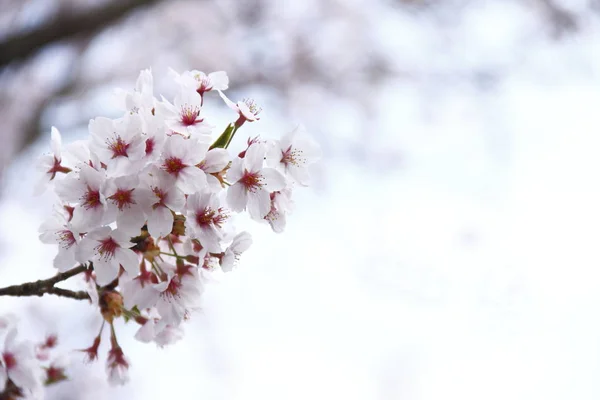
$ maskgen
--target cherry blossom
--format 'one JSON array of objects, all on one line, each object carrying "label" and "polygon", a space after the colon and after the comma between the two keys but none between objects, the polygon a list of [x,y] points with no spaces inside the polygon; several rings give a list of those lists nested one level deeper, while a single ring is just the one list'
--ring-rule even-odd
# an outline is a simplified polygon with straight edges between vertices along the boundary
[{"label": "cherry blossom", "polygon": [[73,218],[71,222],[73,227],[80,232],[84,232],[100,225],[103,221],[106,209],[106,199],[102,193],[106,178],[105,174],[101,171],[99,171],[86,164],[82,164],[80,168],[78,176],[69,176],[57,183],[55,191],[64,201],[77,204],[74,210]]},{"label": "cherry blossom", "polygon": [[274,141],[268,151],[266,161],[268,166],[276,168],[290,177],[296,182],[303,186],[307,186],[309,182],[309,177],[308,166],[318,160],[321,155],[318,145],[307,135],[302,127],[298,127],[278,140]]},{"label": "cherry blossom", "polygon": [[89,126],[91,137],[90,149],[96,153],[100,161],[106,166],[108,176],[121,176],[130,173],[132,168],[135,168],[137,163],[145,154],[145,142],[140,134],[142,131],[142,119],[137,115],[127,115],[122,118],[116,120],[100,117],[90,121]]},{"label": "cherry blossom", "polygon": [[247,232],[242,232],[235,236],[235,237],[230,245],[225,251],[223,256],[221,260],[221,267],[224,272],[231,272],[242,253],[246,251],[252,244],[252,240],[251,235]]},{"label": "cherry blossom", "polygon": [[219,91],[219,94],[226,104],[229,107],[238,113],[239,117],[236,122],[236,126],[241,126],[245,121],[253,122],[259,120],[258,114],[262,111],[262,108],[256,104],[256,103],[253,99],[247,98],[244,99],[235,103],[229,99],[226,95]]},{"label": "cherry blossom", "polygon": [[263,162],[266,151],[266,146],[261,143],[257,143],[250,146],[243,159],[236,158],[233,163],[227,174],[227,178],[232,185],[227,192],[227,201],[231,209],[238,212],[242,211],[247,208],[251,217],[257,220],[261,220],[270,212],[270,192],[277,191],[283,189],[285,185],[285,180],[284,176],[273,168],[263,168]]},{"label": "cherry blossom", "polygon": [[180,75],[178,73],[171,69],[169,73],[177,83],[185,87],[190,88],[198,92],[201,96],[206,92],[214,90],[222,91],[227,89],[229,85],[229,79],[225,71],[219,71],[206,74],[204,72],[196,70],[186,71]]},{"label": "cherry blossom", "polygon": [[65,208],[56,210],[52,217],[42,224],[40,228],[40,239],[43,243],[52,244],[58,244],[59,248],[58,253],[54,259],[54,267],[63,272],[74,267],[76,263],[75,256],[79,241],[80,236],[78,231],[74,229],[69,221],[69,215]]},{"label": "cherry blossom", "polygon": [[[242,143],[247,140],[247,148],[235,156],[228,148],[233,138],[239,139],[245,121],[258,121],[261,109],[251,99],[233,103],[221,92],[228,88],[228,76],[222,71],[206,74],[197,70],[171,73],[178,85],[173,104],[161,97],[161,102],[154,97],[153,76],[149,69],[140,73],[133,90],[119,92],[124,112],[115,119],[98,117],[90,121],[88,138],[61,147],[61,135],[55,127],[51,131],[52,154],[43,157],[39,165],[45,187],[50,180],[58,199],[53,212],[40,228],[40,241],[58,246],[53,265],[59,270],[58,279],[83,274],[78,293],[52,286],[40,288],[44,292],[88,301],[103,323],[91,346],[83,350],[90,362],[97,360],[104,328],[110,329],[110,347],[105,361],[109,381],[115,385],[128,382],[130,363],[117,340],[119,318],[140,325],[134,337],[142,343],[152,342],[161,347],[178,341],[183,336],[183,324],[200,304],[206,284],[219,280],[223,273],[233,271],[241,256],[253,244],[250,232],[237,232],[233,220],[246,210],[252,219],[264,224],[269,223],[275,232],[282,232],[293,204],[291,198],[293,185],[305,186],[308,182],[308,166],[319,157],[318,147],[298,128],[277,141],[264,141],[257,137],[241,137]],[[0,390],[9,381],[33,396],[38,394],[42,378],[51,383],[66,378],[66,365],[47,357],[50,347],[38,346],[37,360],[14,340],[14,333],[9,333],[6,345],[0,349]],[[237,120],[226,125],[219,135],[212,136],[212,127],[204,121],[203,106],[205,92],[217,90],[225,102],[238,113]],[[10,321],[0,318],[0,334],[10,329]],[[38,375],[41,360],[49,362],[44,374]]]},{"label": "cherry blossom", "polygon": [[176,185],[176,181],[165,171],[153,166],[148,172],[142,175],[143,184],[150,192],[151,204],[147,212],[147,222],[148,232],[155,237],[164,237],[170,233],[172,229],[174,219],[172,211],[178,212],[182,210],[185,204],[185,198],[183,193]]},{"label": "cherry blossom", "polygon": [[12,381],[17,387],[24,391],[30,392],[34,392],[38,391],[42,384],[42,380],[43,372],[36,360],[34,350],[32,344],[25,342],[16,342],[17,329],[13,327],[7,332],[4,343],[4,348],[0,353],[0,392],[3,391],[8,380]]},{"label": "cherry blossom", "polygon": [[108,212],[116,214],[116,218],[117,228],[133,237],[139,235],[142,226],[146,220],[146,216],[144,210],[149,208],[150,204],[150,195],[146,189],[138,187],[139,181],[138,176],[124,176],[116,178],[109,179],[105,186],[104,193],[108,206]]},{"label": "cherry blossom", "polygon": [[166,126],[172,131],[180,134],[186,137],[194,137],[199,140],[209,143],[213,126],[205,122],[201,115],[202,103],[202,97],[195,91],[188,88],[182,88],[174,100],[174,104],[172,104],[165,99],[158,105],[158,111],[160,116],[164,118]]},{"label": "cherry blossom", "polygon": [[130,236],[119,230],[113,230],[109,227],[102,227],[90,232],[89,232],[81,242],[77,252],[77,257],[80,262],[93,261],[96,274],[96,281],[101,286],[106,285],[115,279],[118,275],[120,265],[124,268],[126,272],[133,276],[137,275],[138,271],[138,257],[133,251],[128,248],[132,246],[130,240]]},{"label": "cherry blossom", "polygon": [[192,238],[197,238],[205,249],[211,252],[220,252],[221,250],[219,242],[222,238],[222,227],[229,217],[226,211],[222,208],[216,195],[210,192],[200,192],[192,194],[188,197],[186,205],[186,218],[190,232],[186,233]]},{"label": "cherry blossom", "polygon": [[208,150],[208,145],[193,138],[186,139],[178,135],[174,135],[167,138],[160,161],[161,167],[165,172],[169,173],[176,182],[177,186],[186,194],[191,194],[203,189],[207,185],[206,174],[201,169],[196,166],[205,158]]}]

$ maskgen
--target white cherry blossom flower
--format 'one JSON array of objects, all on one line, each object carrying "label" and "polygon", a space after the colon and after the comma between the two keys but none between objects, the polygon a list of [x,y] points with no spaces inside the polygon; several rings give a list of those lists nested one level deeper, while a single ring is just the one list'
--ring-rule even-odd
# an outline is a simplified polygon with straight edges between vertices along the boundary
[{"label": "white cherry blossom flower", "polygon": [[155,287],[159,284],[158,276],[151,271],[142,268],[141,273],[133,279],[130,277],[121,277],[119,287],[120,285],[125,308],[130,309],[136,306],[141,310],[148,308],[154,307],[160,294],[160,290]]},{"label": "white cherry blossom flower", "polygon": [[159,104],[157,109],[160,116],[164,118],[166,126],[172,131],[180,134],[186,137],[194,137],[199,140],[209,143],[211,139],[210,136],[213,126],[207,123],[201,115],[202,103],[202,98],[196,91],[184,88],[182,88],[174,100],[174,104],[172,104],[165,99]]},{"label": "white cherry blossom flower", "polygon": [[4,348],[0,353],[0,393],[4,391],[7,381],[10,380],[25,393],[38,391],[42,385],[43,372],[38,361],[36,360],[33,345],[27,342],[16,342],[17,329],[13,327],[8,332],[5,338]]},{"label": "white cherry blossom flower", "polygon": [[217,174],[221,172],[226,168],[230,161],[230,156],[226,149],[219,148],[215,148],[208,151],[205,158],[198,166],[206,175],[206,179],[208,184],[208,188],[213,192],[216,193],[222,190],[223,186],[220,180],[212,174]]},{"label": "white cherry blossom flower", "polygon": [[99,286],[105,286],[114,280],[118,275],[120,266],[122,266],[129,275],[136,276],[139,271],[138,256],[130,249],[133,245],[130,241],[130,236],[119,230],[113,230],[109,227],[101,227],[87,234],[82,240],[77,252],[77,258],[79,262],[84,263],[88,261],[93,261],[94,270],[96,274],[96,280]]},{"label": "white cherry blossom flower", "polygon": [[108,376],[108,380],[111,385],[123,385],[129,381],[129,371],[130,361],[124,354],[120,346],[113,345],[108,354],[106,366]]},{"label": "white cherry blossom flower", "polygon": [[184,208],[185,202],[185,198],[183,193],[176,185],[176,181],[170,174],[154,166],[142,176],[143,183],[150,193],[150,206],[147,212],[147,223],[148,231],[154,238],[165,237],[171,232],[174,220],[172,211],[179,212]]},{"label": "white cherry blossom flower", "polygon": [[145,143],[142,134],[142,120],[140,116],[136,115],[129,115],[116,120],[100,117],[90,121],[89,126],[91,137],[90,149],[95,152],[102,163],[106,166],[108,176],[120,176],[129,174],[137,165],[138,161],[145,155]]},{"label": "white cherry blossom flower", "polygon": [[61,142],[62,142],[60,133],[57,128],[53,127],[51,129],[51,140],[50,142],[52,153],[51,155],[42,156],[38,164],[38,168],[43,174],[43,175],[40,181],[36,186],[36,193],[42,193],[49,182],[55,179],[57,173],[68,173],[72,170],[62,165],[61,147]]},{"label": "white cherry blossom flower", "polygon": [[191,89],[202,95],[206,92],[214,90],[222,91],[227,89],[229,84],[229,79],[225,71],[219,71],[206,74],[204,72],[196,70],[186,71],[180,75],[175,70],[170,69],[169,73],[178,84]]},{"label": "white cherry blossom flower", "polygon": [[203,189],[207,185],[206,178],[206,173],[196,166],[205,158],[208,148],[208,143],[200,142],[193,138],[186,139],[178,135],[174,135],[167,138],[160,160],[160,167],[171,176],[175,180],[178,187],[186,194],[191,194]]},{"label": "white cherry blossom flower", "polygon": [[293,202],[291,199],[291,189],[285,188],[283,190],[271,193],[271,208],[268,214],[264,218],[270,225],[273,231],[277,233],[280,233],[284,231],[286,223],[286,214],[292,211],[293,207]]},{"label": "white cherry blossom flower", "polygon": [[58,253],[53,262],[55,268],[62,272],[72,269],[76,264],[75,256],[80,238],[79,232],[73,228],[71,224],[68,220],[69,216],[64,209],[62,210],[56,210],[54,214],[45,222],[41,225],[39,230],[40,234],[39,238],[43,243],[52,244],[58,244]]},{"label": "white cherry blossom flower", "polygon": [[222,238],[222,226],[230,216],[225,211],[221,206],[219,201],[215,194],[210,192],[199,192],[188,196],[186,206],[186,223],[187,227],[190,231],[186,232],[189,237],[199,239],[202,246],[211,252],[220,252],[221,248],[219,243]]},{"label": "white cherry blossom flower", "polygon": [[73,218],[71,222],[73,227],[79,232],[85,232],[102,224],[105,215],[106,207],[106,200],[102,192],[105,182],[105,176],[103,172],[97,170],[86,164],[82,164],[79,173],[70,175],[56,184],[55,191],[63,201],[78,204],[74,210]]},{"label": "white cherry blossom flower", "polygon": [[138,187],[139,181],[138,176],[123,176],[117,178],[109,179],[105,186],[104,193],[108,206],[108,212],[116,216],[117,227],[122,231],[132,236],[140,235],[140,231],[146,220],[146,216],[144,210],[149,208],[151,199],[149,191],[144,188]]},{"label": "white cherry blossom flower", "polygon": [[[156,307],[162,319],[165,323],[177,326],[188,316],[191,310],[197,307],[200,297],[204,290],[204,286],[202,281],[199,277],[198,271],[196,267],[188,266],[184,270],[170,275],[167,281],[155,286],[161,291]],[[163,263],[162,269],[167,269],[165,263]]]},{"label": "white cherry blossom flower", "polygon": [[235,265],[242,253],[246,251],[252,244],[252,240],[251,235],[247,232],[241,232],[234,238],[232,243],[228,247],[225,251],[221,259],[221,267],[224,272],[231,272]]},{"label": "white cherry blossom flower", "polygon": [[227,201],[229,206],[233,211],[240,212],[247,208],[251,217],[260,221],[270,212],[270,192],[281,190],[285,185],[285,180],[284,176],[273,168],[263,168],[263,162],[266,151],[266,146],[262,143],[257,143],[250,146],[243,159],[236,158],[233,163],[227,174],[227,179],[233,185],[228,189],[227,196]]},{"label": "white cherry blossom flower", "polygon": [[278,140],[274,141],[268,151],[266,161],[268,166],[276,168],[292,178],[296,182],[303,186],[307,186],[309,182],[309,175],[308,166],[318,160],[321,156],[320,148],[305,132],[302,127],[298,127]]},{"label": "white cherry blossom flower", "polygon": [[260,118],[258,115],[263,109],[255,103],[254,99],[246,98],[235,103],[229,99],[226,95],[219,91],[219,96],[223,99],[227,106],[238,113],[239,117],[236,122],[236,126],[241,126],[245,121],[252,122],[259,120]]}]

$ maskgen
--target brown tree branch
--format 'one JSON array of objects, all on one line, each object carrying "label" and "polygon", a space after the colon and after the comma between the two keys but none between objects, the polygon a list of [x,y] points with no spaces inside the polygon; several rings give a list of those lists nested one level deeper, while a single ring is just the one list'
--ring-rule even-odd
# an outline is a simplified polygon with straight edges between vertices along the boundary
[{"label": "brown tree branch", "polygon": [[117,0],[101,8],[96,8],[83,12],[67,14],[62,14],[48,21],[44,24],[30,31],[10,36],[0,43],[0,67],[8,64],[13,61],[28,57],[36,51],[49,44],[78,35],[92,33],[103,28],[108,25],[113,23],[138,7],[150,5],[160,0]]},{"label": "brown tree branch", "polygon": [[48,279],[25,283],[20,285],[16,285],[0,288],[0,296],[42,296],[46,293],[76,299],[89,299],[89,295],[85,292],[81,291],[76,292],[74,291],[53,287],[57,283],[66,280],[87,270],[87,266],[81,265],[68,271],[58,274],[53,277]]}]

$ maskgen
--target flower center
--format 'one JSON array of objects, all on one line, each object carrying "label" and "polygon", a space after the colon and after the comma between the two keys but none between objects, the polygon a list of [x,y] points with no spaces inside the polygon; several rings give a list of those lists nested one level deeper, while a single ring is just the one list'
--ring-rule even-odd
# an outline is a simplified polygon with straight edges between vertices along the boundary
[{"label": "flower center", "polygon": [[95,190],[88,186],[86,191],[82,198],[82,206],[86,209],[92,209],[101,206],[100,195],[99,190]]},{"label": "flower center", "polygon": [[73,233],[69,230],[63,230],[57,232],[61,247],[65,249],[69,249],[72,245],[76,243],[76,240]]},{"label": "flower center", "polygon": [[165,295],[175,297],[175,296],[179,296],[179,291],[181,287],[181,283],[177,277],[173,277],[169,283],[169,284],[166,289],[162,294]]},{"label": "flower center", "polygon": [[165,160],[163,164],[163,169],[167,172],[176,176],[178,175],[181,170],[187,166],[180,158],[174,157],[170,157]]},{"label": "flower center", "polygon": [[117,157],[128,157],[127,151],[130,145],[130,144],[125,142],[120,136],[116,136],[111,142],[108,142],[108,147],[113,153],[111,159],[113,159]]},{"label": "flower center", "polygon": [[118,189],[112,196],[108,197],[118,208],[122,211],[124,207],[130,208],[129,206],[137,203],[133,199],[132,193],[135,189],[126,190],[124,189]]},{"label": "flower center", "polygon": [[152,208],[155,209],[161,206],[166,207],[164,203],[165,200],[167,196],[167,193],[161,189],[157,187],[152,187],[152,191],[156,197],[158,201],[152,205]]},{"label": "flower center", "polygon": [[155,145],[155,141],[154,138],[148,138],[145,143],[145,153],[147,156],[153,153]]},{"label": "flower center", "polygon": [[200,212],[196,212],[196,222],[199,226],[203,227],[207,227],[212,223],[216,213],[215,210],[211,209],[210,207],[206,207],[205,209]]},{"label": "flower center", "polygon": [[3,355],[4,364],[6,369],[9,370],[15,367],[17,363],[15,358],[13,354],[8,352],[4,352]]},{"label": "flower center", "polygon": [[252,114],[257,115],[262,111],[262,108],[255,103],[254,99],[248,98],[246,98],[242,100],[246,105]]},{"label": "flower center", "polygon": [[121,247],[117,244],[111,236],[100,241],[100,243],[95,249],[105,261],[112,259],[115,255],[116,249]]},{"label": "flower center", "polygon": [[247,170],[245,170],[244,174],[240,180],[245,187],[247,191],[255,192],[263,186],[262,182],[263,178],[259,172],[250,172]]},{"label": "flower center", "polygon": [[306,160],[302,157],[303,153],[302,151],[297,149],[293,149],[290,145],[287,150],[282,152],[281,162],[287,166],[289,164],[297,167],[302,166],[306,163]]},{"label": "flower center", "polygon": [[197,73],[194,77],[198,83],[197,92],[202,95],[204,92],[209,91],[211,90],[213,85],[211,79],[206,75],[203,76]]},{"label": "flower center", "polygon": [[180,118],[181,116],[181,122],[186,126],[194,125],[197,122],[202,122],[197,120],[200,110],[198,107],[194,107],[187,105],[186,105],[181,108]]}]

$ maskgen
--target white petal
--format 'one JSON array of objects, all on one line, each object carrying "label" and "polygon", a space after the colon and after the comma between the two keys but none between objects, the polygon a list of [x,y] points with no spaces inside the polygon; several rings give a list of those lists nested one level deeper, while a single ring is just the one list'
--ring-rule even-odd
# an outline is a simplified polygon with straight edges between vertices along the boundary
[{"label": "white petal", "polygon": [[243,172],[244,164],[244,160],[240,158],[236,157],[233,161],[231,166],[226,175],[228,182],[233,184],[234,183],[238,181],[242,178],[244,171]]},{"label": "white petal", "polygon": [[260,221],[269,213],[270,209],[270,197],[269,193],[265,190],[260,189],[254,192],[248,192],[248,211],[251,217],[256,220]]},{"label": "white petal", "polygon": [[202,169],[206,172],[210,173],[214,173],[222,171],[226,167],[229,162],[229,155],[226,149],[216,148],[208,151],[204,160],[204,164]]},{"label": "white petal", "polygon": [[212,85],[212,90],[219,90],[219,91],[228,89],[229,79],[226,72],[224,71],[218,71],[210,73],[208,75]]},{"label": "white petal", "polygon": [[227,195],[226,199],[228,204],[232,211],[240,212],[244,210],[248,201],[248,194],[244,185],[240,183],[236,183],[227,189]]},{"label": "white petal", "polygon": [[117,262],[121,265],[130,276],[136,276],[139,272],[139,260],[137,254],[132,251],[132,250],[121,248],[115,250],[115,258]]},{"label": "white petal", "polygon": [[130,237],[134,237],[139,235],[142,227],[146,221],[146,217],[139,207],[132,207],[119,213],[116,220],[118,228],[129,235]]},{"label": "white petal", "polygon": [[111,262],[107,262],[102,259],[94,261],[94,270],[96,274],[96,281],[99,286],[103,286],[107,285],[113,281],[118,276],[119,268],[117,263]]},{"label": "white petal", "polygon": [[75,252],[75,258],[77,262],[83,263],[87,263],[93,256],[95,252],[95,247],[99,245],[98,241],[88,237],[89,235],[82,239]]},{"label": "white petal", "polygon": [[56,127],[52,126],[51,131],[51,148],[55,157],[59,160],[61,159],[60,154],[61,156],[61,137],[60,133]]},{"label": "white petal", "polygon": [[73,268],[76,263],[74,250],[69,249],[59,248],[59,251],[53,262],[54,267],[58,269],[60,272],[64,272]]},{"label": "white petal", "polygon": [[178,186],[185,194],[189,194],[194,193],[201,190],[207,186],[206,176],[204,172],[200,169],[194,166],[189,166],[180,171],[177,181]]},{"label": "white petal", "polygon": [[226,95],[221,92],[223,91],[218,90],[218,92],[220,96],[226,104],[227,106],[236,111],[239,112],[239,109],[237,105],[229,99]]},{"label": "white petal", "polygon": [[149,214],[148,221],[148,233],[155,238],[161,237],[165,237],[171,232],[174,218],[171,212],[168,208],[164,207],[158,207]]},{"label": "white petal", "polygon": [[261,169],[263,165],[263,163],[267,148],[264,144],[260,143],[256,143],[251,145],[247,151],[244,159],[245,161],[245,167],[250,171],[257,171]]},{"label": "white petal", "polygon": [[270,168],[265,168],[260,172],[264,179],[264,188],[270,192],[278,191],[282,190],[285,186],[285,177],[281,173],[274,169]]}]

